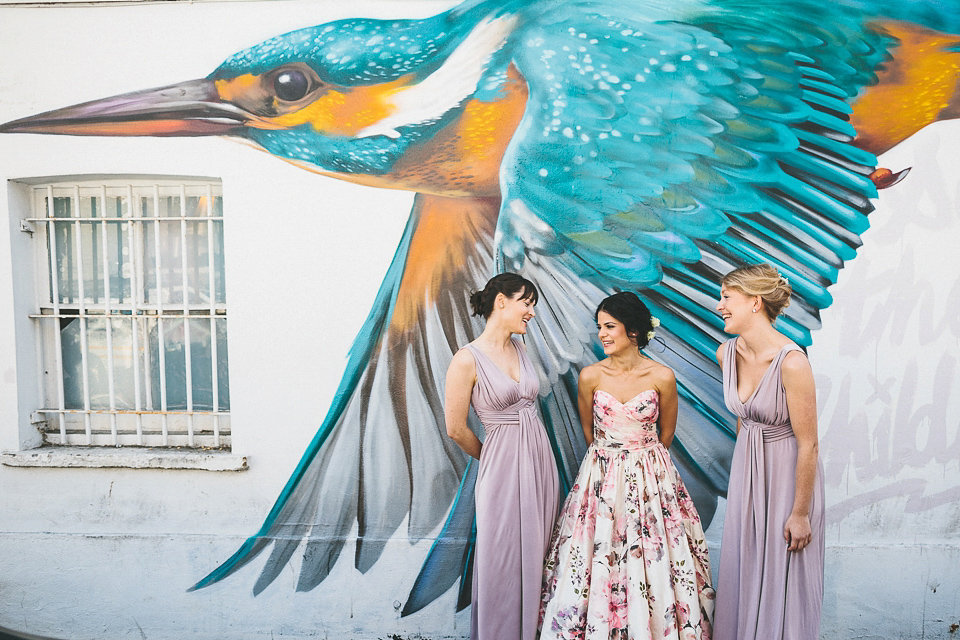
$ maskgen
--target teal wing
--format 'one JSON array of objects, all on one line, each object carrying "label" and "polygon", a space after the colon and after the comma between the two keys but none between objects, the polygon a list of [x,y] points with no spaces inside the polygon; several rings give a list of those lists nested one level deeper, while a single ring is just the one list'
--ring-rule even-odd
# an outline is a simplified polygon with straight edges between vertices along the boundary
[{"label": "teal wing", "polygon": [[[808,345],[844,261],[853,258],[876,192],[868,177],[876,159],[851,144],[856,134],[848,122],[848,99],[871,79],[871,70],[884,57],[884,38],[863,28],[857,15],[824,3],[792,3],[787,16],[772,3],[720,3],[709,11],[659,23],[626,14],[622,4],[567,3],[526,31],[513,60],[530,86],[530,105],[502,167],[503,201],[497,232],[498,268],[519,271],[534,279],[559,316],[582,316],[593,309],[599,292],[583,297],[569,294],[568,282],[582,282],[584,287],[638,291],[664,323],[649,353],[676,371],[682,406],[674,454],[706,523],[710,521],[718,496],[725,493],[734,432],[723,403],[714,352],[724,337],[715,307],[721,274],[743,263],[770,262],[791,280],[796,298],[778,327],[800,344]],[[571,344],[563,329],[539,322],[532,335],[547,347],[534,351],[547,382],[559,379],[582,366],[574,347],[568,357],[552,358]]]},{"label": "teal wing", "polygon": [[[442,389],[446,370],[457,346],[473,340],[483,323],[469,314],[468,294],[486,281],[493,266],[492,242],[499,201],[442,198],[418,195],[408,226],[367,321],[351,349],[345,373],[328,414],[259,531],[233,555],[192,588],[196,590],[228,577],[265,551],[270,551],[253,591],[258,594],[276,578],[296,553],[302,555],[296,589],[311,590],[327,577],[357,526],[354,565],[364,573],[377,561],[387,543],[404,522],[411,544],[431,534],[444,522],[467,468],[466,456],[445,434],[442,410]],[[470,511],[465,533],[457,535],[461,556],[472,522],[472,500],[468,500]],[[452,585],[461,573],[457,567],[440,592]],[[478,429],[475,417],[471,415],[471,427]]]}]

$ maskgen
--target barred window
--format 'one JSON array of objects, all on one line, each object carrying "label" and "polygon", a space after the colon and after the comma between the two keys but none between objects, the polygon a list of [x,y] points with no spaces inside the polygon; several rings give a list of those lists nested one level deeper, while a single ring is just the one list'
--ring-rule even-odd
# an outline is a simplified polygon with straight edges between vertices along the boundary
[{"label": "barred window", "polygon": [[38,304],[34,315],[42,360],[44,404],[33,414],[47,444],[229,448],[229,387],[227,349],[227,310],[224,265],[222,194],[219,180],[147,180],[56,183],[33,186],[31,229],[36,247]]}]

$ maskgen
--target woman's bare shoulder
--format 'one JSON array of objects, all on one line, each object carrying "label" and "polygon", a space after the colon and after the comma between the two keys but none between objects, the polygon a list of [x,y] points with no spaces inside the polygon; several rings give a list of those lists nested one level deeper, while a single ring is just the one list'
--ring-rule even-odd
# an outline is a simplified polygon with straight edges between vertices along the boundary
[{"label": "woman's bare shoulder", "polygon": [[811,368],[808,357],[802,350],[795,349],[788,352],[783,358],[781,366],[781,370],[788,373],[797,374],[802,374],[807,372],[811,372]]},{"label": "woman's bare shoulder", "polygon": [[674,371],[669,367],[658,362],[650,360],[650,371],[651,375],[657,382],[671,384],[675,384],[676,380]]},{"label": "woman's bare shoulder", "polygon": [[476,361],[473,352],[469,349],[465,347],[461,347],[454,355],[451,361],[449,368],[451,370],[467,372],[473,372],[476,367]]},{"label": "woman's bare shoulder", "polygon": [[601,361],[587,366],[580,371],[579,380],[581,384],[596,385],[603,376],[603,361]]}]

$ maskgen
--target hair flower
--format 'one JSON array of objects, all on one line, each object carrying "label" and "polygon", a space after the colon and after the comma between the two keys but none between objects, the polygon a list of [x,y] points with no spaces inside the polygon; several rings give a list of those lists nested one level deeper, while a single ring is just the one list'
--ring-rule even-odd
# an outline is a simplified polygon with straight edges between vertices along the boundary
[{"label": "hair flower", "polygon": [[652,315],[651,318],[651,325],[654,329],[651,329],[646,335],[648,344],[655,337],[655,328],[660,326],[660,320]]},{"label": "hair flower", "polygon": [[779,275],[780,282],[784,285],[789,285],[789,281],[786,277],[781,274],[777,274]]}]

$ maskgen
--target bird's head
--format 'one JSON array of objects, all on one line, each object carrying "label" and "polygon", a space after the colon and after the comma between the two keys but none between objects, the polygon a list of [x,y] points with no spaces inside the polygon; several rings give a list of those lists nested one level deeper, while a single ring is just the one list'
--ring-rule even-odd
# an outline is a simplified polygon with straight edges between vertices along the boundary
[{"label": "bird's head", "polygon": [[495,79],[507,63],[503,50],[517,19],[512,15],[460,11],[447,12],[422,20],[347,19],[298,30],[265,41],[231,56],[207,78],[101,99],[0,124],[0,132],[116,136],[190,136],[223,135],[243,138],[279,157],[321,172],[385,174],[406,148],[445,123],[468,98],[495,87]]}]

